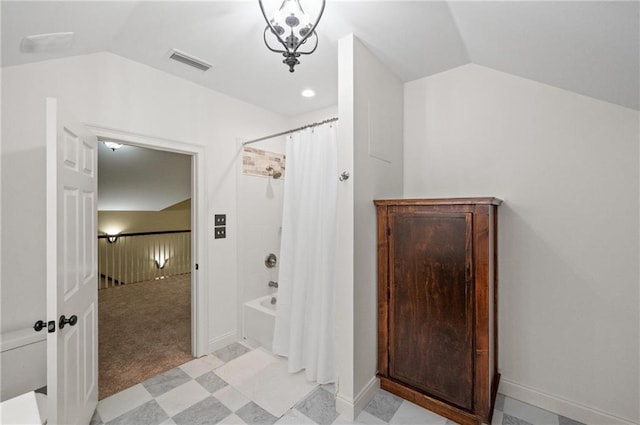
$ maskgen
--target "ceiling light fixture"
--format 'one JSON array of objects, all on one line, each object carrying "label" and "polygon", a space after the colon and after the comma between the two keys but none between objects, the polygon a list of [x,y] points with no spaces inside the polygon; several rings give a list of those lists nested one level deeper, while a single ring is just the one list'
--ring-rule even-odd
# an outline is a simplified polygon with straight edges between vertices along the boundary
[{"label": "ceiling light fixture", "polygon": [[105,141],[103,142],[105,146],[113,151],[115,151],[123,146],[123,144],[109,141]]},{"label": "ceiling light fixture", "polygon": [[[298,58],[302,55],[308,55],[313,53],[316,49],[318,45],[318,37],[315,29],[322,16],[325,6],[326,0],[322,0],[320,10],[316,19],[313,23],[310,18],[303,10],[298,0],[284,0],[278,11],[275,12],[272,18],[268,18],[264,9],[263,0],[258,0],[262,13],[267,24],[263,34],[264,42],[268,49],[276,53],[281,53],[284,57],[283,63],[289,66],[289,71],[294,73],[294,66],[300,63]],[[267,32],[270,32],[284,48],[284,50],[277,48],[271,47],[267,39]],[[312,35],[315,42],[311,50],[304,51],[298,50]]]}]

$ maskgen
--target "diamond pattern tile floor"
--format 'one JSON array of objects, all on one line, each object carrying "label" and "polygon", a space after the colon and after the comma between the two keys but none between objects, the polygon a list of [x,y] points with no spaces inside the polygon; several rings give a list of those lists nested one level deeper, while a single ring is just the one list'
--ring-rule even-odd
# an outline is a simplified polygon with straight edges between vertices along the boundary
[{"label": "diamond pattern tile floor", "polygon": [[225,347],[214,352],[213,354],[222,361],[226,363],[244,354],[245,354],[251,350],[245,346],[239,343],[233,343]]},{"label": "diamond pattern tile floor", "polygon": [[[339,415],[336,410],[333,386],[319,386],[279,418],[272,415],[216,374],[216,369],[226,363],[252,351],[241,344],[235,343],[203,358],[194,360],[100,401],[90,425],[227,425],[349,425],[353,424],[392,425],[455,425],[451,421],[380,389],[354,422]],[[498,394],[492,425],[585,425],[573,420]]]},{"label": "diamond pattern tile floor", "polygon": [[250,402],[235,412],[244,422],[250,425],[272,425],[279,419],[268,412],[253,402]]},{"label": "diamond pattern tile floor", "polygon": [[335,406],[334,396],[330,393],[322,388],[318,388],[311,393],[307,398],[298,403],[295,408],[305,415],[310,418],[316,423],[320,425],[329,425],[333,423],[338,416]]},{"label": "diamond pattern tile floor", "polygon": [[388,423],[396,413],[400,407],[403,401],[402,399],[392,394],[385,391],[379,391],[369,403],[364,410]]},{"label": "diamond pattern tile floor", "polygon": [[199,402],[179,413],[172,418],[177,425],[217,424],[232,413],[230,410],[214,397],[210,396]]},{"label": "diamond pattern tile floor", "polygon": [[167,414],[158,404],[154,399],[129,411],[107,423],[107,425],[122,425],[139,424],[158,425],[170,417]]},{"label": "diamond pattern tile floor", "polygon": [[175,368],[170,370],[145,381],[142,384],[153,397],[159,396],[191,380],[191,377],[180,368]]}]

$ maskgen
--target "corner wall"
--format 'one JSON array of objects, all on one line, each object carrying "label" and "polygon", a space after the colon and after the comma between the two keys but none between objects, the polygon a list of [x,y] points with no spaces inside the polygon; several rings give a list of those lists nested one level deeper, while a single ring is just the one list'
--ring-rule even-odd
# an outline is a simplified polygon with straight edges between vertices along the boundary
[{"label": "corner wall", "polygon": [[497,196],[505,201],[499,209],[499,355],[502,380],[500,392],[586,423],[629,424],[639,422],[639,264],[639,112],[475,65],[466,65],[453,70],[405,84],[405,148],[404,195],[412,197]]},{"label": "corner wall", "polygon": [[338,271],[336,315],[339,383],[337,410],[348,418],[357,416],[374,394],[377,384],[377,223],[373,199],[402,197],[403,188],[403,84],[356,37],[350,35],[339,41],[339,158],[339,171],[349,171],[350,179],[339,183],[338,201]]}]

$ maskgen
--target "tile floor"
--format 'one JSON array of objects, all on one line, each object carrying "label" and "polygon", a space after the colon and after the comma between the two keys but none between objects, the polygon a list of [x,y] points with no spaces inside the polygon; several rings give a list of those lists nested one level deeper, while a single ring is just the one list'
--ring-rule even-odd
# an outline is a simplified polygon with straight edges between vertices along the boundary
[{"label": "tile floor", "polygon": [[[449,421],[381,389],[354,422],[350,421],[336,413],[332,385],[318,387],[279,417],[274,416],[217,375],[216,369],[252,350],[241,344],[235,343],[210,355],[192,361],[100,401],[91,425],[147,425],[194,424],[305,425],[391,424],[404,425],[454,425]],[[583,425],[577,422],[510,398],[498,395],[492,425]]]}]

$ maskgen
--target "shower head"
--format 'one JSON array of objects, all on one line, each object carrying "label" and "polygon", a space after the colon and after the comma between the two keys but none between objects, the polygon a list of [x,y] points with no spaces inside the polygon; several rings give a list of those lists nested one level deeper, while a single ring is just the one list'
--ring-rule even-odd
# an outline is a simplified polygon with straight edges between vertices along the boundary
[{"label": "shower head", "polygon": [[266,169],[267,172],[269,172],[269,176],[270,176],[274,179],[278,179],[282,176],[282,172],[278,171],[276,171],[273,167],[269,166]]}]

